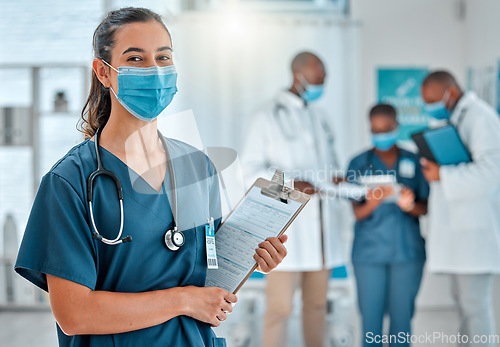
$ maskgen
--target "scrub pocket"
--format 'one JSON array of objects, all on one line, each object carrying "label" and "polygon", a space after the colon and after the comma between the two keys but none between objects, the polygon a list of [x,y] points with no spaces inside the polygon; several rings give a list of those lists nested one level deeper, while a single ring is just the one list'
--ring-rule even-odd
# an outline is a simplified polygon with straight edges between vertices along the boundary
[{"label": "scrub pocket", "polygon": [[220,338],[214,337],[213,340],[213,346],[216,347],[227,347],[225,338]]}]

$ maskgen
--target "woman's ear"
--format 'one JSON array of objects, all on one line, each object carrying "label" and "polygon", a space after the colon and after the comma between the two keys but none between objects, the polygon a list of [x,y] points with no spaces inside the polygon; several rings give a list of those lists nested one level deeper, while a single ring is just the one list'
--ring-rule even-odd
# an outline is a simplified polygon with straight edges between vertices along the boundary
[{"label": "woman's ear", "polygon": [[109,88],[111,84],[110,82],[109,73],[108,74],[109,67],[106,66],[101,59],[95,58],[93,61],[92,66],[95,73],[100,82],[102,83],[104,87]]}]

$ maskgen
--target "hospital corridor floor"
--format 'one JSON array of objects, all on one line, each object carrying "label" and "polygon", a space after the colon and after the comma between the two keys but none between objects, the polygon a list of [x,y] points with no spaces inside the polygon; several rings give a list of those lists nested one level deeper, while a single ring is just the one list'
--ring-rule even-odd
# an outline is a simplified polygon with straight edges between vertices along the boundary
[{"label": "hospital corridor floor", "polygon": [[[28,312],[23,311],[15,312],[0,311],[0,346],[7,347],[24,347],[28,346],[47,347],[57,346],[57,340],[54,320],[50,311]],[[457,313],[453,310],[449,309],[422,309],[417,312],[414,321],[414,334],[423,334],[430,331],[437,331],[450,334],[454,334],[458,325]],[[300,327],[300,325],[298,317],[292,317],[290,324],[291,331],[298,331],[294,327]],[[290,341],[289,346],[301,346],[295,341]],[[429,344],[416,344],[413,346],[429,346]],[[438,344],[441,346],[455,346],[451,344]],[[353,345],[358,346],[359,340]],[[359,332],[359,327],[354,328]]]}]

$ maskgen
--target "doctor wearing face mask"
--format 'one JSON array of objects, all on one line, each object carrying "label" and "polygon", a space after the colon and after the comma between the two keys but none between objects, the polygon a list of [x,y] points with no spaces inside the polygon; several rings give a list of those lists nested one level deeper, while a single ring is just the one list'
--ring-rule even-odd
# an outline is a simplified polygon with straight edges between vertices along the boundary
[{"label": "doctor wearing face mask", "polygon": [[[173,64],[171,36],[159,15],[147,9],[129,7],[110,12],[95,30],[93,41],[94,53],[91,90],[82,114],[85,139],[59,160],[43,178],[32,208],[15,267],[18,273],[48,293],[57,328],[59,346],[225,346],[225,340],[216,336],[211,327],[220,325],[231,311],[237,299],[235,295],[219,288],[205,286],[207,267],[205,228],[220,225],[221,211],[217,174],[214,166],[206,155],[185,143],[164,137],[158,132],[156,118],[169,105],[177,91],[177,73]],[[261,271],[268,272],[281,262],[286,252],[283,238],[270,238],[259,245],[254,257]],[[212,216],[214,224],[206,222]]]},{"label": "doctor wearing face mask", "polygon": [[[381,175],[395,175],[398,183],[403,186],[397,200],[393,199],[395,192],[391,186],[382,186],[369,191],[364,202],[352,202],[356,220],[354,228],[355,232],[352,251],[352,261],[356,279],[358,303],[362,319],[362,336],[363,346],[383,346],[372,338],[382,336],[384,316],[387,311],[390,321],[389,334],[394,336],[411,334],[411,322],[414,311],[414,304],[420,285],[425,258],[425,250],[424,241],[420,233],[419,216],[427,213],[427,199],[429,192],[429,187],[421,171],[418,156],[397,146],[398,128],[395,109],[389,104],[380,104],[373,107],[370,112],[370,119],[373,148],[352,159],[347,172],[347,179],[354,183],[364,176]],[[397,346],[407,346],[410,344],[402,342]]]},{"label": "doctor wearing face mask", "polygon": [[326,73],[322,62],[316,55],[305,51],[294,58],[291,65],[293,84],[289,89],[279,92],[273,100],[252,116],[241,157],[244,172],[248,185],[258,177],[270,177],[276,168],[283,169],[287,177],[295,179],[295,188],[312,195],[312,199],[287,232],[289,236],[287,257],[277,270],[267,276],[266,292],[267,296],[267,305],[263,329],[263,346],[285,346],[287,333],[286,326],[288,318],[292,310],[292,298],[297,287],[302,287],[302,313],[304,337],[306,346],[322,346],[325,324],[327,287],[332,268],[343,263],[343,243],[340,235],[341,219],[337,203],[334,199],[322,200],[315,192],[313,183],[319,180],[333,180],[335,173],[338,169],[333,141],[333,134],[326,115],[315,103],[323,94]]},{"label": "doctor wearing face mask", "polygon": [[[495,324],[492,299],[493,275],[500,272],[500,120],[495,110],[472,92],[463,93],[453,76],[445,71],[437,71],[428,75],[422,84],[422,96],[426,104],[425,110],[433,118],[447,121],[455,126],[463,142],[471,154],[472,162],[444,166],[422,159],[423,172],[431,186],[429,204],[428,271],[447,275],[451,281],[452,293],[460,313],[460,333],[468,335],[471,341],[473,335],[491,335],[495,333]],[[477,346],[496,346],[492,342]]]}]

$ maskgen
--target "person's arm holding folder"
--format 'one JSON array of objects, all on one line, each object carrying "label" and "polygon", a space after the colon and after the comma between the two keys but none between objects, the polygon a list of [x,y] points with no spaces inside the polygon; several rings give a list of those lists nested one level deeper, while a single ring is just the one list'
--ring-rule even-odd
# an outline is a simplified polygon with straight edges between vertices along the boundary
[{"label": "person's arm holding folder", "polygon": [[463,122],[460,128],[460,137],[470,152],[472,159],[470,162],[465,162],[455,165],[440,165],[424,158],[422,160],[423,172],[429,182],[440,181],[444,194],[448,200],[452,200],[473,198],[484,195],[492,186],[496,185],[499,179],[500,171],[500,122],[496,119],[489,119],[489,117],[476,117],[472,114],[468,117],[464,117]]}]

